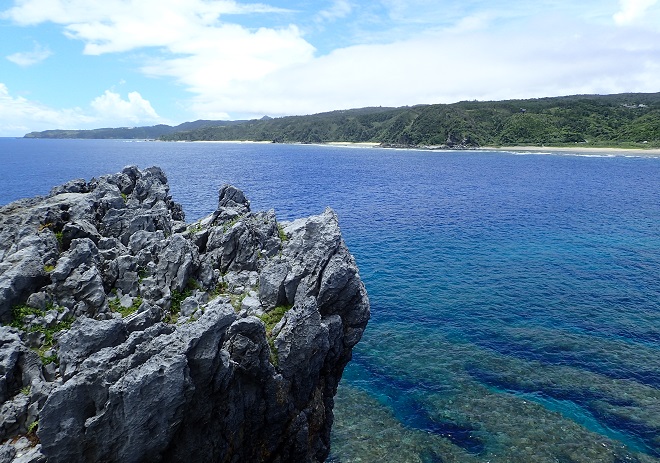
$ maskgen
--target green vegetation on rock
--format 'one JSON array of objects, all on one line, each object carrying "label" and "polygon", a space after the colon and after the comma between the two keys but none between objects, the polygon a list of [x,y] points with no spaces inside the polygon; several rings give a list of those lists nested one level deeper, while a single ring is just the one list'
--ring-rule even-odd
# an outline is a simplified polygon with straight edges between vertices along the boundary
[{"label": "green vegetation on rock", "polygon": [[29,434],[35,434],[38,427],[39,422],[37,421],[33,421],[27,428],[28,435]]},{"label": "green vegetation on rock", "polygon": [[124,317],[125,317],[137,311],[137,309],[141,306],[143,301],[141,297],[137,297],[133,298],[131,306],[127,307],[122,306],[118,297],[114,297],[116,298],[108,299],[108,304],[111,310],[111,311],[119,313]]},{"label": "green vegetation on rock", "polygon": [[167,323],[176,323],[180,312],[180,308],[181,304],[184,300],[192,295],[192,289],[188,288],[183,291],[172,290],[171,294],[170,309],[166,315],[164,321]]},{"label": "green vegetation on rock", "polygon": [[284,242],[288,241],[289,238],[284,230],[284,229],[279,223],[278,226],[278,234],[281,241]]},{"label": "green vegetation on rock", "polygon": [[281,320],[286,312],[291,309],[292,305],[281,305],[283,306],[278,306],[271,310],[265,313],[259,317],[264,323],[266,328],[266,333],[269,338],[272,334],[272,330]]},{"label": "green vegetation on rock", "polygon": [[277,350],[274,344],[274,337],[272,333],[273,328],[280,322],[287,311],[291,309],[292,305],[281,305],[283,306],[278,306],[258,317],[265,323],[266,335],[270,349],[270,360],[273,365],[277,366],[279,362]]},{"label": "green vegetation on rock", "polygon": [[31,333],[38,332],[43,334],[43,340],[38,348],[35,348],[41,359],[43,364],[46,365],[53,362],[57,363],[58,359],[56,354],[46,355],[46,352],[55,345],[55,335],[61,331],[70,329],[73,322],[73,318],[69,317],[49,326],[42,322],[39,322],[39,318],[46,316],[47,312],[56,308],[51,305],[45,310],[35,308],[25,305],[16,305],[12,311],[12,319],[9,325],[20,330]]}]

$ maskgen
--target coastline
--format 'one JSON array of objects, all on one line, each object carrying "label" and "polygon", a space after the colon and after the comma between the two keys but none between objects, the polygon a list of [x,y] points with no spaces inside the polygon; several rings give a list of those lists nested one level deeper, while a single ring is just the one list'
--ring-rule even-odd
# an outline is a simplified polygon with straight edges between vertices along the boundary
[{"label": "coastline", "polygon": [[[238,144],[236,143],[245,144],[271,144],[273,141],[263,141],[241,140],[190,140],[192,141],[186,140],[178,140],[173,143],[197,143],[220,144]],[[160,141],[159,139],[154,141]]]},{"label": "coastline", "polygon": [[330,142],[326,143],[320,143],[315,145],[322,146],[346,147],[355,148],[378,148],[412,150],[423,150],[440,152],[479,151],[489,151],[542,154],[559,154],[590,156],[621,156],[644,157],[660,157],[660,148],[649,149],[629,148],[587,147],[582,146],[576,147],[568,147],[532,146],[520,145],[505,147],[498,147],[486,146],[474,148],[456,149],[444,149],[433,147],[414,146],[406,147],[384,147],[379,143],[374,143],[366,142],[362,143],[344,142]]},{"label": "coastline", "polygon": [[[461,151],[482,151],[539,154],[560,154],[590,156],[619,156],[642,157],[660,157],[660,148],[652,148],[648,149],[632,148],[587,147],[583,146],[570,147],[566,146],[557,147],[549,146],[520,145],[501,147],[503,146],[488,146],[460,149],[451,149],[435,147],[416,146],[402,147],[383,147],[381,143],[371,142],[328,142],[324,143],[312,143],[310,145],[352,148],[379,148],[409,150],[418,150],[448,152]],[[174,143],[244,144],[271,144],[273,141],[227,140],[195,140],[193,141],[178,141]],[[288,144],[303,144],[301,143],[284,143]]]},{"label": "coastline", "polygon": [[585,146],[571,147],[532,146],[522,145],[503,147],[483,146],[483,147],[459,149],[446,149],[434,147],[413,146],[407,147],[384,147],[379,143],[327,142],[329,143],[319,143],[318,146],[327,146],[361,148],[379,148],[409,150],[421,150],[441,152],[480,151],[488,151],[539,154],[562,154],[571,155],[607,157],[613,156],[644,157],[660,157],[660,148],[645,149],[631,148],[583,147]]},{"label": "coastline", "polygon": [[[310,143],[308,145],[341,147],[362,148],[378,148],[382,144],[373,142],[329,142],[325,143]],[[236,140],[195,140],[191,141],[183,140],[181,141],[176,141],[176,143],[205,143],[228,144],[272,144],[275,142],[269,141]],[[282,144],[302,145],[308,143],[298,143],[293,142],[289,143],[279,143]]]},{"label": "coastline", "polygon": [[341,147],[365,148],[377,148],[381,147],[381,143],[371,142],[326,142],[319,145],[323,145]]},{"label": "coastline", "polygon": [[521,146],[495,147],[485,146],[475,149],[479,151],[491,151],[540,153],[562,153],[582,155],[617,156],[643,156],[656,157],[660,156],[660,149],[655,148],[651,149],[623,148],[589,147],[579,146],[581,147],[562,147],[540,146]]}]

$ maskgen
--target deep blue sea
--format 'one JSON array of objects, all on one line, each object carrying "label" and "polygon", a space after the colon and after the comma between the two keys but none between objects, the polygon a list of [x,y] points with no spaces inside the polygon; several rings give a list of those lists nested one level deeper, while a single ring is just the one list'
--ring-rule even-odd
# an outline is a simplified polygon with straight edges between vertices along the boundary
[{"label": "deep blue sea", "polygon": [[337,211],[345,240],[356,259],[372,303],[372,319],[338,390],[331,462],[660,462],[660,157],[582,156],[563,153],[449,152],[272,144],[174,143],[78,140],[0,139],[0,206],[22,197],[48,193],[51,187],[74,178],[86,178],[119,171],[124,165],[161,166],[169,177],[172,197],[183,205],[189,222],[215,211],[218,187],[229,182],[244,190],[255,210],[274,209],[280,221],[320,213],[329,205]]}]

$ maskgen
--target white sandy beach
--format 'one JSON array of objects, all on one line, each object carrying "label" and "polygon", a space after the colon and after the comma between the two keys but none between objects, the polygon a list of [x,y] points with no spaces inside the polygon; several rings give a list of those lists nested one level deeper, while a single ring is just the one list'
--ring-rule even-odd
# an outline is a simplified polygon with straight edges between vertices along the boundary
[{"label": "white sandy beach", "polygon": [[274,142],[270,141],[262,141],[240,140],[196,140],[192,141],[182,140],[179,142],[192,143],[202,143],[225,144],[234,144],[238,143],[247,144],[270,144]]},{"label": "white sandy beach", "polygon": [[528,152],[549,153],[570,153],[586,155],[603,155],[626,156],[650,156],[655,157],[660,156],[660,149],[636,149],[589,147],[580,146],[578,147],[560,147],[538,146],[511,146],[507,147],[480,147],[479,150],[488,151]]},{"label": "white sandy beach", "polygon": [[[573,147],[524,146],[494,147],[485,146],[483,147],[475,148],[474,151],[490,151],[540,153],[558,153],[582,155],[605,156],[639,156],[660,157],[660,149],[636,149],[592,147],[577,146]],[[380,147],[380,143],[362,143],[340,142],[331,142],[322,145],[345,147],[376,148]],[[426,148],[421,147],[412,147],[410,148],[394,148],[403,150],[407,149],[418,150]],[[451,152],[454,150],[433,149],[432,151]]]},{"label": "white sandy beach", "polygon": [[[522,146],[493,147],[489,146],[475,148],[474,151],[493,151],[512,152],[543,153],[560,153],[581,155],[608,156],[639,156],[660,157],[660,149],[656,148],[650,149],[590,147],[581,146],[571,147],[535,146]],[[379,148],[381,143],[367,142],[362,142],[358,143],[350,142],[329,142],[327,143],[315,143],[315,145],[324,146],[355,148]],[[271,144],[271,141],[255,141],[243,140],[221,141],[208,141],[198,140],[191,143],[243,144]],[[410,149],[415,150],[426,149],[422,147],[411,147],[409,148],[396,148],[399,149]],[[454,150],[433,150],[440,151],[452,152]],[[189,141],[182,141],[180,142],[190,143]]]},{"label": "white sandy beach", "polygon": [[329,142],[325,144],[331,146],[351,147],[355,147],[374,148],[380,147],[380,143],[366,142],[355,143],[353,142]]}]

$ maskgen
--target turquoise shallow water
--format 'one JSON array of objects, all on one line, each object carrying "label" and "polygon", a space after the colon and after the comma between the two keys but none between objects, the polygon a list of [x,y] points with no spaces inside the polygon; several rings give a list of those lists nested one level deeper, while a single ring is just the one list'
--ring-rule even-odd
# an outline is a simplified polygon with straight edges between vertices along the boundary
[{"label": "turquoise shallow water", "polygon": [[660,158],[586,156],[471,152],[434,152],[277,145],[128,143],[119,141],[18,140],[0,139],[0,205],[20,197],[46,193],[52,185],[74,178],[113,172],[127,164],[160,165],[167,173],[175,200],[182,203],[189,221],[214,211],[218,187],[227,181],[243,188],[255,209],[274,208],[280,220],[318,213],[328,204],[337,210],[347,244],[355,255],[372,302],[372,320],[338,391],[331,460],[336,462],[397,461],[426,462],[660,462]]}]

